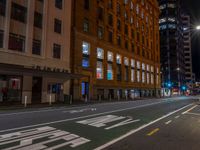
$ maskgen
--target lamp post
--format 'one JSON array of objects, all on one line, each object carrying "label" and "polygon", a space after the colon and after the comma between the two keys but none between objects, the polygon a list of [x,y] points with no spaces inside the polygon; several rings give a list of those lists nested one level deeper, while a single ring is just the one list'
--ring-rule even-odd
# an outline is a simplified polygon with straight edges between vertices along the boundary
[{"label": "lamp post", "polygon": [[178,67],[176,70],[178,71],[178,87],[179,97],[181,93],[180,90],[181,90],[180,87],[181,89],[180,76],[180,70],[182,70]]}]

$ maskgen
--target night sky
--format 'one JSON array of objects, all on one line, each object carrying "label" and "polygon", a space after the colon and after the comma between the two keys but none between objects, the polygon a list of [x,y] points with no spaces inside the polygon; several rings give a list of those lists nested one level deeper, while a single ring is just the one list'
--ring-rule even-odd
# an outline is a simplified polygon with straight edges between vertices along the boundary
[{"label": "night sky", "polygon": [[196,25],[200,25],[200,0],[183,0],[184,5],[186,9],[187,9],[190,14],[192,21],[192,45],[193,61],[193,71],[196,75],[196,79],[197,77],[200,82],[200,31],[196,31],[195,29]]}]

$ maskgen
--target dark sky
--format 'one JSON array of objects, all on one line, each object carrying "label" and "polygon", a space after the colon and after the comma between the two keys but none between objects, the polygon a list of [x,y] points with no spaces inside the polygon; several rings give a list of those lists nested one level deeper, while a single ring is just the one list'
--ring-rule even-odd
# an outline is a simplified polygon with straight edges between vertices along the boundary
[{"label": "dark sky", "polygon": [[190,14],[192,20],[191,24],[192,22],[192,45],[193,61],[193,73],[194,71],[197,77],[199,81],[200,79],[200,31],[196,31],[195,29],[196,25],[200,25],[200,0],[182,0],[185,8],[187,9]]}]

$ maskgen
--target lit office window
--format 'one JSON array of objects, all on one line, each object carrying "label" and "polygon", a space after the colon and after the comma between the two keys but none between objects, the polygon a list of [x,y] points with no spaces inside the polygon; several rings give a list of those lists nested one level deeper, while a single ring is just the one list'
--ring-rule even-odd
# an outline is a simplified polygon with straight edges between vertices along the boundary
[{"label": "lit office window", "polygon": [[140,63],[141,62],[137,61],[137,69],[140,69]]},{"label": "lit office window", "polygon": [[97,61],[97,69],[96,67],[97,75],[97,79],[103,79],[103,63],[101,61]]},{"label": "lit office window", "polygon": [[122,58],[121,60],[121,55],[117,54],[116,56],[116,60],[117,64],[121,64]]},{"label": "lit office window", "polygon": [[131,69],[131,81],[134,82],[135,73],[134,69]]},{"label": "lit office window", "polygon": [[131,67],[133,67],[134,69],[135,65],[135,60],[133,59],[131,59]]},{"label": "lit office window", "polygon": [[111,62],[113,62],[113,53],[109,51],[107,53],[107,60]]},{"label": "lit office window", "polygon": [[142,83],[145,83],[145,72],[142,72]]},{"label": "lit office window", "polygon": [[104,59],[104,50],[101,48],[97,48],[97,58],[100,59]]},{"label": "lit office window", "polygon": [[113,75],[112,64],[108,64],[107,69],[107,80],[113,80]]},{"label": "lit office window", "polygon": [[129,66],[129,59],[126,57],[124,57],[124,64],[125,66]]},{"label": "lit office window", "polygon": [[89,43],[85,42],[83,42],[82,45],[82,53],[85,55],[89,55],[90,53],[90,47]]},{"label": "lit office window", "polygon": [[140,82],[140,71],[138,69],[137,74],[137,82]]}]

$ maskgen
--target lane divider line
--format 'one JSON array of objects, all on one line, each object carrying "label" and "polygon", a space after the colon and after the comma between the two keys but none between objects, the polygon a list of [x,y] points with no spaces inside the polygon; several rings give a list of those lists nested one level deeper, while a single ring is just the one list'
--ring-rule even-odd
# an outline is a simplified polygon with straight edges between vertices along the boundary
[{"label": "lane divider line", "polygon": [[194,106],[182,113],[183,114],[185,114],[189,112],[198,106],[199,105],[196,105]]},{"label": "lane divider line", "polygon": [[170,120],[164,123],[167,125],[170,124],[172,121],[173,120]]},{"label": "lane divider line", "polygon": [[147,136],[151,136],[156,133],[161,129],[157,128],[153,130],[147,134]]},{"label": "lane divider line", "polygon": [[175,119],[177,119],[181,116],[177,115],[179,116],[175,116]]},{"label": "lane divider line", "polygon": [[95,150],[101,150],[106,148],[122,140],[135,133],[155,123],[172,115],[194,104],[191,104],[187,105],[170,113],[167,114],[155,120],[150,122],[151,123],[145,124],[136,129],[134,129],[119,137],[115,139],[114,139],[107,143],[94,149]]},{"label": "lane divider line", "polygon": [[188,112],[187,114],[192,115],[200,116],[200,114],[198,113],[192,113]]}]

